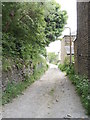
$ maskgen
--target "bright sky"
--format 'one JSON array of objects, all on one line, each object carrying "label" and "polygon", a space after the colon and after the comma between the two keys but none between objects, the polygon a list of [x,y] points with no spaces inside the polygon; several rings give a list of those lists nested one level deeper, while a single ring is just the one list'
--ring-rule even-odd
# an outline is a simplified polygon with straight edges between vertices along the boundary
[{"label": "bright sky", "polygon": [[[76,23],[77,19],[76,15],[77,17],[76,12],[77,14],[76,7],[76,0],[56,0],[59,4],[60,2],[61,8],[61,10],[66,10],[68,15],[68,19],[67,24],[66,26],[71,28],[71,30],[72,34],[76,34],[77,26],[77,21]],[[59,52],[61,47],[60,45],[60,41],[56,41],[56,42],[51,43],[47,49],[48,52]],[[62,35],[68,35],[69,33],[69,29],[65,29]]]},{"label": "bright sky", "polygon": [[[56,0],[57,2],[61,4],[61,10],[66,10],[68,15],[68,19],[67,24],[66,26],[70,27],[72,32],[72,34],[76,34],[76,31],[77,27],[76,29],[77,25],[76,20],[77,22],[76,13],[77,13],[76,8],[76,0]],[[65,30],[64,33],[65,34],[69,34],[69,30]]]}]

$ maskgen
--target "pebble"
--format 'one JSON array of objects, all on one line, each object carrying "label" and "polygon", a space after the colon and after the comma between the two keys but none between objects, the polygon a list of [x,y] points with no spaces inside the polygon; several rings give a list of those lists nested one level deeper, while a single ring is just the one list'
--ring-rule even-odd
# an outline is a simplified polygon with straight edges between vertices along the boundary
[{"label": "pebble", "polygon": [[63,92],[65,92],[63,88],[62,91]]},{"label": "pebble", "polygon": [[64,90],[63,91],[64,93]]},{"label": "pebble", "polygon": [[71,115],[69,114],[67,114],[67,117],[71,117]]},{"label": "pebble", "polygon": [[59,102],[58,98],[57,100],[56,98],[56,102]]},{"label": "pebble", "polygon": [[68,114],[63,118],[66,119],[71,118],[71,116],[72,115]]},{"label": "pebble", "polygon": [[47,107],[50,108],[50,106]]}]

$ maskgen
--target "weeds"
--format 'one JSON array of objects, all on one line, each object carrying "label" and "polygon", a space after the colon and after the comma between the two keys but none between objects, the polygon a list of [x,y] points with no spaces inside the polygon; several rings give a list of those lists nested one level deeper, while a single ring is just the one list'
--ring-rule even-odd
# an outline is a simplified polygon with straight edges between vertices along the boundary
[{"label": "weeds", "polygon": [[53,95],[54,93],[54,89],[52,88],[49,93],[51,94],[49,95]]},{"label": "weeds", "polygon": [[3,71],[8,72],[6,71],[11,71],[12,69],[11,61],[7,59],[6,60],[3,56],[2,68]]},{"label": "weeds", "polygon": [[14,99],[12,98],[18,97],[18,95],[22,94],[22,92],[36,80],[40,78],[41,75],[45,72],[46,68],[43,67],[39,70],[34,72],[34,74],[29,77],[26,77],[25,80],[16,84],[17,83],[11,83],[13,84],[9,83],[8,84],[5,91],[2,93],[2,105],[6,104],[12,101]]},{"label": "weeds", "polygon": [[59,68],[63,71],[65,71],[69,78],[76,87],[76,90],[79,95],[80,95],[81,101],[84,107],[87,111],[87,112],[90,116],[90,106],[89,108],[90,104],[90,99],[89,86],[89,82],[86,76],[82,76],[75,74],[74,67],[73,63],[71,66],[67,65],[63,64],[65,65],[59,65]]}]

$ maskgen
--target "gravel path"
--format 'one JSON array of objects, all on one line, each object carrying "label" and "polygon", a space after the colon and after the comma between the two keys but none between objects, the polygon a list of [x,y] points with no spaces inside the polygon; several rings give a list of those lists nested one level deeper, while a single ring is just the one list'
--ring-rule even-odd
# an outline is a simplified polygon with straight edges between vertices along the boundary
[{"label": "gravel path", "polygon": [[65,74],[60,71],[55,65],[51,65],[51,66],[47,72],[41,77],[41,79],[32,84],[22,95],[17,98],[13,100],[13,102],[8,104],[3,107],[3,118],[62,118],[67,117],[76,118],[87,118],[86,114],[85,116],[85,111],[81,104],[79,96],[77,95],[74,87],[65,75]]}]

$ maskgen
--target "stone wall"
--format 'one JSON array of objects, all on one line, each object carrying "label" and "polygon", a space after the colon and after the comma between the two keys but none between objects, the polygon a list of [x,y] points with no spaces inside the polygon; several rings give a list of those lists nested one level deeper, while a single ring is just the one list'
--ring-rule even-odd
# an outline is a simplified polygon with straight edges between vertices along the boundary
[{"label": "stone wall", "polygon": [[22,69],[20,69],[15,65],[13,65],[12,69],[7,71],[6,73],[6,71],[2,71],[2,90],[4,91],[5,90],[8,83],[13,83],[17,84],[18,82],[23,81],[25,80],[25,76],[29,75],[27,76],[30,76],[32,73],[33,75],[33,69],[30,69],[32,68],[28,65],[26,68],[24,64]]},{"label": "stone wall", "polygon": [[[65,48],[65,46],[70,46],[70,35],[66,35],[62,38],[64,39],[61,41],[61,64],[64,64],[64,61],[66,57],[69,57],[69,54],[68,56]],[[72,35],[71,38],[72,42],[72,46],[73,46],[73,42],[76,36],[74,35]]]},{"label": "stone wall", "polygon": [[65,63],[64,62],[65,57],[67,56],[65,48],[65,39],[63,37],[63,40],[61,42],[61,64]]},{"label": "stone wall", "polygon": [[75,56],[78,58],[75,58],[75,68],[78,73],[82,75],[87,75],[88,77],[89,73],[88,68],[90,67],[88,66],[89,60],[89,56],[90,52],[89,51],[89,47],[88,45],[90,40],[89,37],[90,32],[89,29],[89,19],[90,21],[89,17],[90,13],[90,8],[89,10],[90,6],[90,3],[88,2],[78,2],[77,5],[77,41],[76,39],[77,43],[74,44],[77,45],[77,49],[76,47],[77,51],[75,52]]},{"label": "stone wall", "polygon": [[[18,68],[17,65],[13,65],[11,70],[6,71],[2,70],[2,91],[5,91],[6,87],[8,84],[8,83],[13,84],[11,83],[17,84],[22,81],[26,80],[27,76],[29,77],[34,73],[34,69],[32,64],[27,65],[29,66],[22,65],[22,68]],[[37,71],[42,68],[43,64],[42,66],[42,63],[41,63],[37,64],[35,71],[36,69]]]}]

